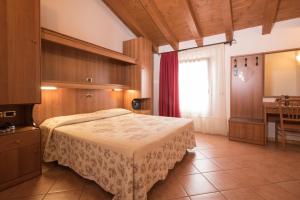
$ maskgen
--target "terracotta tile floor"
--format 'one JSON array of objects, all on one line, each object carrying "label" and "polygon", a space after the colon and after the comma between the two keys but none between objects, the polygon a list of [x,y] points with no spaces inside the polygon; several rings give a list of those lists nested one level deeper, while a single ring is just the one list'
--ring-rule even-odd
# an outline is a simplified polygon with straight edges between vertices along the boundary
[{"label": "terracotta tile floor", "polygon": [[[197,148],[186,155],[182,162],[176,164],[175,168],[171,170],[166,180],[158,182],[151,190],[148,194],[148,200],[226,200],[293,200],[300,199],[300,146],[294,146],[290,145],[284,150],[272,144],[264,147],[255,145],[229,141],[226,137],[201,134],[196,134],[197,144]],[[23,183],[0,193],[0,200],[8,200],[12,199],[19,200],[104,200],[112,199],[112,195],[104,191],[92,181],[85,180],[68,168],[57,166],[55,163],[43,165],[43,175],[39,177]]]}]

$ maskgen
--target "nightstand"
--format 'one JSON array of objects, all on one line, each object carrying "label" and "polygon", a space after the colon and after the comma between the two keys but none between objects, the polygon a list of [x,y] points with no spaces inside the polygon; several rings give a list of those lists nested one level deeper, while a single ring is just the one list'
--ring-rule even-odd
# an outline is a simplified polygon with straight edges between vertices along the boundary
[{"label": "nightstand", "polygon": [[25,127],[18,127],[13,131],[6,133],[0,133],[0,158],[1,162],[0,167],[0,190],[2,190],[31,178],[32,178],[41,174],[41,144],[40,129],[30,126]]}]

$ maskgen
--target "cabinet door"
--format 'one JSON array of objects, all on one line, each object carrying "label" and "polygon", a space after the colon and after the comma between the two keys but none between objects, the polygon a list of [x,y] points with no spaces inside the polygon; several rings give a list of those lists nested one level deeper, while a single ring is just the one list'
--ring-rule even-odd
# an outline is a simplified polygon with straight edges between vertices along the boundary
[{"label": "cabinet door", "polygon": [[30,173],[35,172],[40,170],[40,164],[41,166],[40,159],[40,145],[38,144],[34,144],[36,145],[31,145],[19,148],[19,175],[22,175],[20,176]]},{"label": "cabinet door", "polygon": [[1,23],[0,36],[0,65],[1,63],[0,72],[0,87],[1,91],[0,100],[0,104],[15,104],[36,103],[40,103],[40,13],[39,15],[40,5],[39,0],[28,0],[24,1],[20,0],[1,0],[0,5],[0,25]]},{"label": "cabinet door", "polygon": [[1,184],[14,179],[18,177],[19,173],[18,166],[18,149],[11,149],[13,150],[3,151],[5,152],[0,152],[0,158],[1,162],[0,167],[0,184]]},{"label": "cabinet door", "polygon": [[231,100],[230,98],[231,106],[230,105],[231,113],[231,117],[234,118],[259,119],[263,119],[263,106],[262,101],[263,97],[264,73],[263,69],[264,61],[264,57],[261,53],[256,55],[246,56],[233,57],[231,61]]},{"label": "cabinet door", "polygon": [[153,62],[152,43],[149,41],[144,39],[141,54],[141,63],[142,61],[141,70],[141,98],[150,98],[152,97],[153,73]]}]

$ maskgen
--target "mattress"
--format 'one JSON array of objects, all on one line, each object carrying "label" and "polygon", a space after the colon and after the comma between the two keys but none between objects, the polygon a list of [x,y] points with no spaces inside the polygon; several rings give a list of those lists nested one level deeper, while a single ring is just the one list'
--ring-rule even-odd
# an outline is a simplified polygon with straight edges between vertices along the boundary
[{"label": "mattress", "polygon": [[147,199],[147,193],[158,180],[164,180],[168,173],[168,170],[173,168],[176,162],[180,161],[183,157],[187,149],[192,149],[195,145],[192,121],[188,119],[155,116],[136,114],[124,109],[109,109],[86,114],[74,115],[57,117],[49,119],[41,124],[43,153],[43,159],[47,162],[56,161],[60,164],[71,168],[83,177],[94,181],[104,189],[114,195],[114,200],[140,200]]}]

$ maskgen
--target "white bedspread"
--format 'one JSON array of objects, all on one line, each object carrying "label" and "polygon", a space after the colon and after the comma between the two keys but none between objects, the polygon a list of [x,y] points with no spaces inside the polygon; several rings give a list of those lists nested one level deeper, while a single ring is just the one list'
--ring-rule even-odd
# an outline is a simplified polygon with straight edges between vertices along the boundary
[{"label": "white bedspread", "polygon": [[114,199],[127,200],[140,200],[147,199],[147,193],[154,183],[165,178],[169,169],[173,168],[175,163],[183,158],[186,150],[195,146],[195,141],[192,129],[192,121],[187,119],[154,116],[134,114],[127,110],[123,109],[110,109],[87,114],[57,117],[46,120],[41,126],[44,155],[43,157],[46,162],[57,161],[63,165],[68,166],[84,177],[95,181],[105,190],[115,195]]}]

